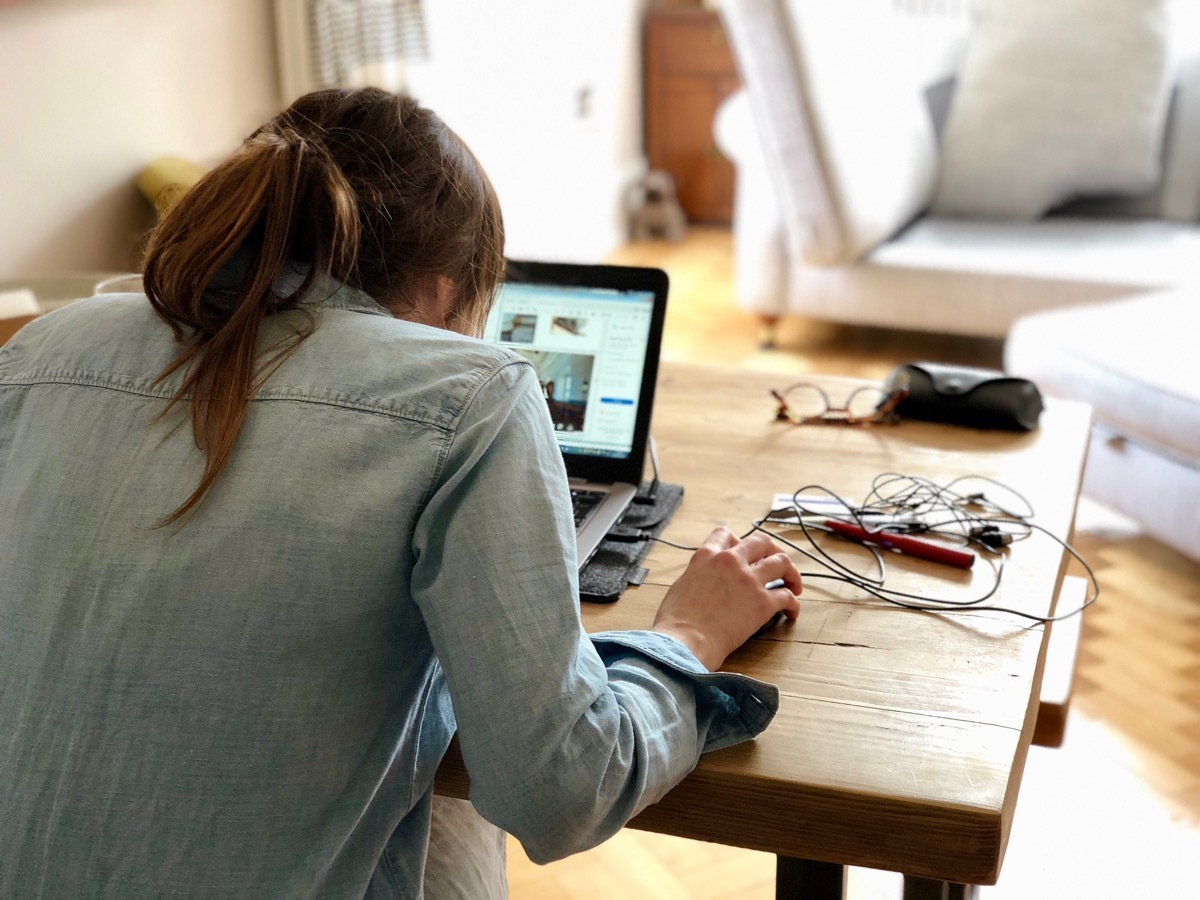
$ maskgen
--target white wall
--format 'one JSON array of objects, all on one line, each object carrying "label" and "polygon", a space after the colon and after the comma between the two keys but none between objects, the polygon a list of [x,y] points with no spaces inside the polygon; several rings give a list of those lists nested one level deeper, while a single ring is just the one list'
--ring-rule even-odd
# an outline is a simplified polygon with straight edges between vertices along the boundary
[{"label": "white wall", "polygon": [[[142,165],[159,155],[180,155],[206,165],[220,160],[279,107],[272,0],[25,0],[0,12],[0,279],[83,270],[119,270],[134,267],[133,248],[151,222],[150,210],[133,183]],[[460,132],[492,176],[505,211],[510,256],[598,261],[626,239],[625,191],[641,169],[641,0],[425,0],[431,58],[408,67],[410,90]]]},{"label": "white wall", "polygon": [[133,182],[142,165],[160,155],[175,154],[209,165],[228,154],[255,126],[278,111],[270,0],[27,0],[0,10],[0,279],[77,270],[120,270],[133,266],[132,249],[153,219]]},{"label": "white wall", "polygon": [[630,185],[643,168],[641,114],[641,0],[512,0],[483,3],[476,0],[426,0],[430,61],[407,66],[409,92],[439,113],[474,150],[495,184],[505,216],[509,255],[516,258],[599,260],[625,241],[628,231],[625,201]]}]

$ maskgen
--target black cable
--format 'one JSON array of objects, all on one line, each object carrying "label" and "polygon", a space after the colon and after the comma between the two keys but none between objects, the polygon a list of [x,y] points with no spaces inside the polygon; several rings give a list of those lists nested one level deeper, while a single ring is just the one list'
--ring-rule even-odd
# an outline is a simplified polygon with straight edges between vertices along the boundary
[{"label": "black cable", "polygon": [[[946,598],[935,598],[887,588],[875,583],[866,584],[855,575],[848,576],[842,575],[823,574],[819,577],[834,578],[859,587],[891,603],[893,598],[903,598],[907,600],[918,600],[930,603],[944,604],[938,609],[953,609],[957,607],[964,607],[982,608],[977,605],[984,602],[996,593],[1000,586],[1004,560],[1001,556],[995,569],[996,575],[992,585],[983,596],[970,600],[958,600]],[[780,535],[762,529],[765,533],[795,549],[804,552],[802,548]]]},{"label": "black cable", "polygon": [[[910,610],[937,613],[994,611],[1043,624],[1062,620],[1079,614],[1099,598],[1100,588],[1093,569],[1069,543],[1033,521],[1034,508],[1021,493],[986,475],[960,476],[943,485],[915,476],[890,471],[876,476],[863,503],[855,506],[823,485],[807,485],[792,492],[792,509],[771,510],[767,517],[754,521],[741,540],[759,530],[823,567],[827,572],[801,573],[801,578],[839,580],[887,603]],[[833,498],[846,513],[847,519],[868,533],[917,533],[962,540],[992,562],[995,577],[990,588],[981,597],[965,600],[931,597],[885,587],[886,566],[883,555],[871,544],[860,544],[874,556],[879,576],[872,577],[856,572],[822,548],[811,532],[827,532],[831,530],[806,520],[806,516],[837,520],[842,517],[806,507],[801,500],[814,492]],[[1058,543],[1086,572],[1092,589],[1078,608],[1052,616],[1040,616],[1011,608],[985,604],[1000,588],[1009,545],[1029,539],[1036,530]],[[978,482],[1000,490],[1019,501],[1017,510],[996,502],[982,490],[965,491]],[[770,529],[766,525],[797,527],[803,533],[812,551]],[[660,538],[652,539],[682,550],[697,550]],[[903,518],[870,527],[874,518]],[[921,519],[937,513],[942,517],[931,522]]]}]

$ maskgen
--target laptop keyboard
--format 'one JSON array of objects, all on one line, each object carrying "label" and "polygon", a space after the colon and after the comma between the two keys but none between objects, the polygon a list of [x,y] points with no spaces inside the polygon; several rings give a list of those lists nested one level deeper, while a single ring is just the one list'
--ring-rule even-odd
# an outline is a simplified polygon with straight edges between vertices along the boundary
[{"label": "laptop keyboard", "polygon": [[583,523],[591,512],[607,495],[601,491],[582,490],[572,489],[571,494],[574,512],[574,520],[577,528]]}]

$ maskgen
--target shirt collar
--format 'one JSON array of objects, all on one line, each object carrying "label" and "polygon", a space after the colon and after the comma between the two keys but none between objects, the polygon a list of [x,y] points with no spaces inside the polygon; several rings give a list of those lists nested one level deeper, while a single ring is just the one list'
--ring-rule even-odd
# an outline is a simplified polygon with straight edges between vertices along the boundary
[{"label": "shirt collar", "polygon": [[[340,309],[392,317],[392,313],[363,291],[328,276],[320,276],[314,282],[312,286],[301,302],[302,306],[329,309]],[[277,280],[275,286],[277,293],[282,293],[278,290],[281,282]]]},{"label": "shirt collar", "polygon": [[[317,277],[301,301],[299,306],[311,308],[340,309],[392,317],[392,313],[363,291],[327,275]],[[209,288],[210,295],[216,297],[235,289],[247,270],[250,260],[250,254],[241,248],[214,278]],[[278,297],[290,296],[299,288],[308,272],[309,264],[296,260],[288,260],[283,265],[271,288]]]}]

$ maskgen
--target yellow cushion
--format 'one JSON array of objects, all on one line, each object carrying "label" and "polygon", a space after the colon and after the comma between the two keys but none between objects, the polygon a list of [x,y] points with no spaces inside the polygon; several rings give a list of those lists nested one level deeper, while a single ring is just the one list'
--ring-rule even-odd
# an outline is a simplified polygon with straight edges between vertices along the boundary
[{"label": "yellow cushion", "polygon": [[193,162],[177,157],[164,156],[156,159],[143,168],[137,179],[137,185],[142,194],[153,204],[160,214],[166,211],[175,200],[204,174],[204,169]]}]

